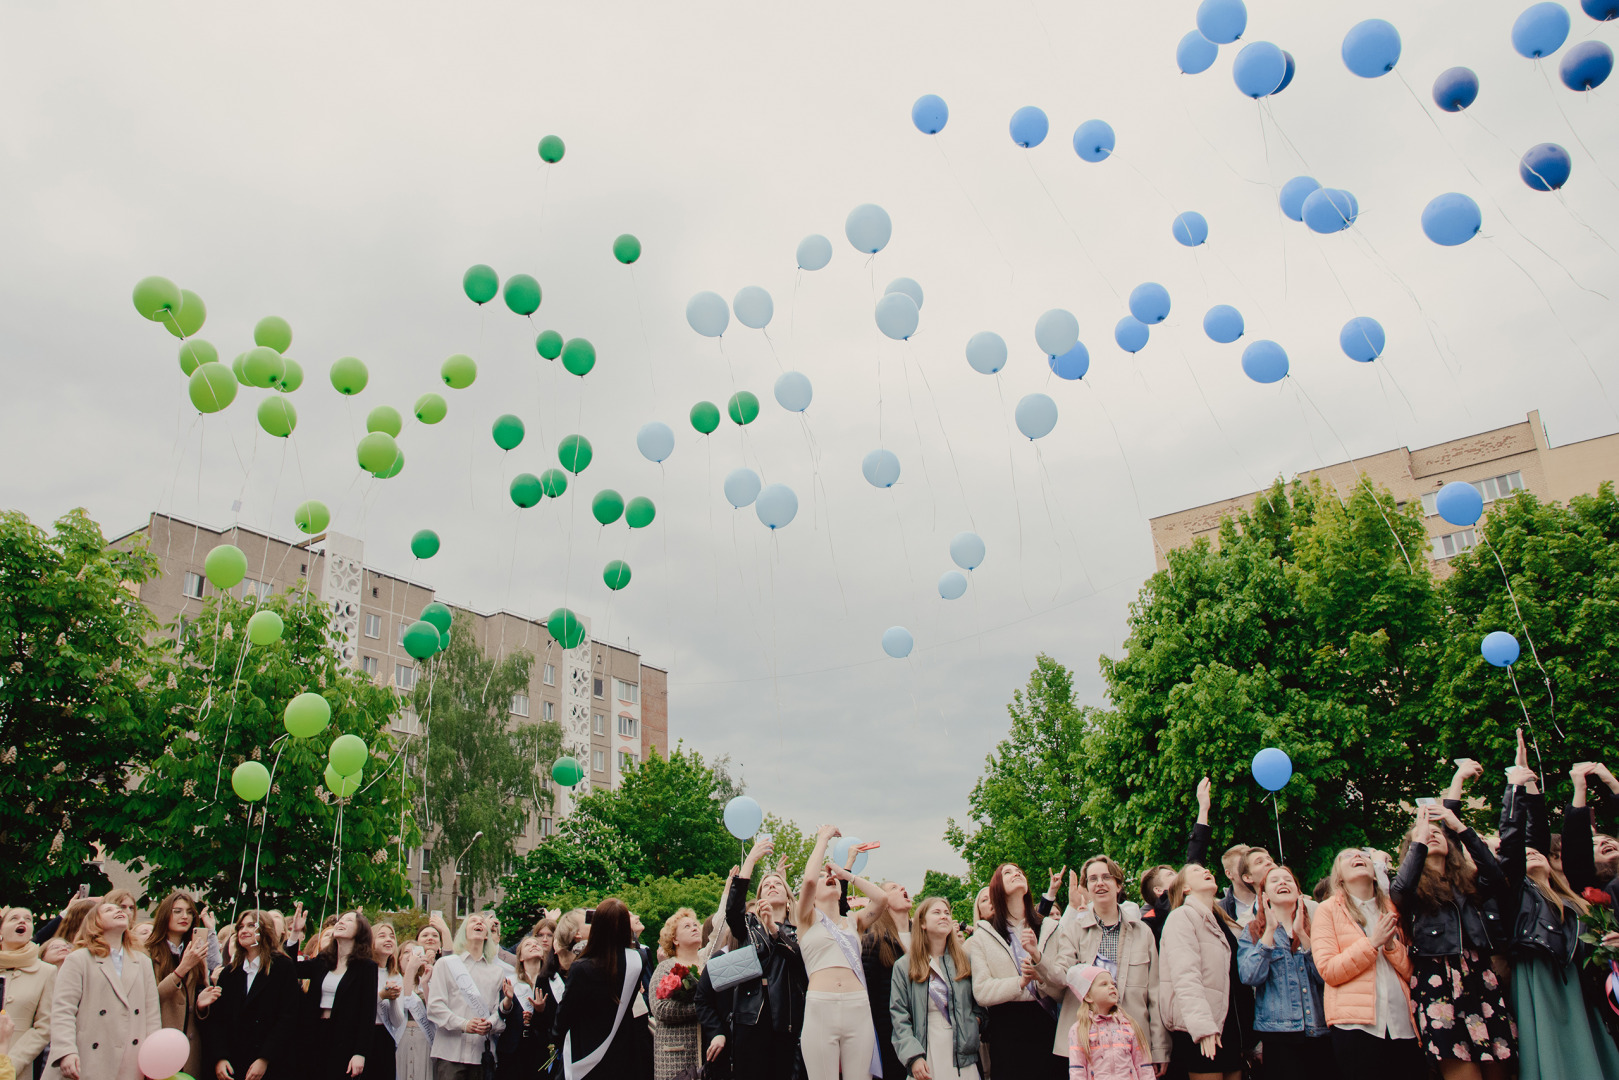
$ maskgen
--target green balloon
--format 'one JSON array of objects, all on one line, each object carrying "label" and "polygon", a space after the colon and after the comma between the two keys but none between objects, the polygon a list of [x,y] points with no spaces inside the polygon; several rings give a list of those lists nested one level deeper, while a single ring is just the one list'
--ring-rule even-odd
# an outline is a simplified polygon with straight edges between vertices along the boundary
[{"label": "green balloon", "polygon": [[540,479],[530,473],[522,473],[513,479],[510,485],[510,498],[519,508],[531,508],[540,502],[545,492]]},{"label": "green balloon", "polygon": [[138,281],[134,288],[132,298],[136,309],[144,318],[154,321],[167,321],[170,314],[178,311],[183,303],[183,295],[178,286],[170,280],[160,276],[149,276]]},{"label": "green balloon", "polygon": [[510,451],[522,443],[525,433],[525,426],[520,418],[511,414],[504,414],[496,419],[492,426],[492,437],[497,446],[504,451]]},{"label": "green balloon", "polygon": [[412,554],[419,559],[428,559],[437,554],[440,548],[440,539],[435,531],[427,529],[423,529],[416,532],[413,536],[410,543]]},{"label": "green balloon", "polygon": [[449,608],[442,603],[434,601],[426,605],[421,612],[420,619],[434,626],[440,634],[449,632],[453,621],[453,614]]},{"label": "green balloon", "polygon": [[261,610],[254,613],[248,620],[247,631],[250,642],[254,645],[265,646],[272,644],[281,638],[284,628],[283,619],[276,613],[269,610]]},{"label": "green balloon", "polygon": [[712,433],[718,427],[720,420],[720,414],[718,408],[713,403],[706,401],[701,401],[692,407],[690,414],[690,418],[693,428],[705,435]]},{"label": "green balloon", "polygon": [[440,632],[440,642],[439,651],[445,651],[450,647],[451,641],[451,632],[447,629]]},{"label": "green balloon", "polygon": [[541,288],[536,279],[526,274],[517,274],[508,278],[504,286],[504,300],[510,310],[520,315],[529,316],[541,305]]},{"label": "green balloon", "polygon": [[558,498],[566,491],[568,484],[567,475],[560,470],[552,468],[542,473],[539,480],[543,494],[548,497]]},{"label": "green balloon", "polygon": [[262,763],[250,760],[242,763],[233,770],[232,779],[232,789],[245,802],[255,802],[265,797],[270,791],[270,774]]},{"label": "green balloon", "polygon": [[417,660],[429,659],[440,647],[440,630],[432,623],[424,620],[413,623],[404,631],[402,644],[408,653]]},{"label": "green balloon", "polygon": [[330,379],[333,386],[338,392],[346,396],[352,396],[362,392],[368,382],[368,371],[365,364],[355,357],[343,357],[334,363],[330,370]]},{"label": "green balloon", "polygon": [[290,401],[283,397],[267,397],[261,401],[257,411],[257,417],[261,427],[270,435],[282,438],[288,437],[295,428],[297,421],[296,411]]},{"label": "green balloon", "polygon": [[388,479],[398,475],[402,471],[405,461],[402,450],[398,450],[391,466],[384,470],[375,474],[378,479]]},{"label": "green balloon", "polygon": [[643,528],[650,524],[656,516],[655,504],[648,498],[641,495],[630,500],[626,506],[626,522],[631,529]]},{"label": "green balloon", "polygon": [[547,135],[540,140],[538,147],[539,156],[548,164],[554,164],[562,160],[565,152],[565,146],[563,141],[560,137],[553,135]]},{"label": "green balloon", "polygon": [[566,608],[558,608],[551,613],[547,622],[548,633],[565,649],[575,649],[583,640],[586,632],[582,622],[577,614]]},{"label": "green balloon", "polygon": [[283,357],[285,368],[284,375],[276,385],[276,389],[283,393],[291,393],[300,387],[304,378],[304,373],[300,363],[290,358]]},{"label": "green balloon", "polygon": [[454,354],[442,364],[441,375],[444,382],[453,389],[465,389],[475,381],[477,371],[476,364],[471,357],[461,354]]},{"label": "green balloon", "polygon": [[499,279],[493,268],[485,264],[476,264],[467,270],[463,277],[463,289],[468,298],[480,306],[495,297],[499,290]]},{"label": "green balloon", "polygon": [[338,736],[332,743],[329,749],[329,761],[332,767],[340,776],[347,777],[359,774],[363,768],[369,755],[369,751],[364,741],[357,735],[351,733]]},{"label": "green balloon", "polygon": [[561,355],[565,369],[576,376],[583,377],[595,366],[596,354],[594,347],[587,339],[575,338],[567,341],[563,348]]},{"label": "green balloon", "polygon": [[324,531],[330,523],[330,512],[323,502],[311,500],[298,505],[294,513],[295,524],[303,533],[312,535]]},{"label": "green balloon", "polygon": [[624,513],[624,502],[619,492],[609,489],[605,489],[597,493],[592,502],[592,512],[597,521],[604,526],[616,522]]},{"label": "green balloon", "polygon": [[189,377],[200,365],[218,362],[218,350],[209,342],[199,339],[184,341],[179,350],[179,360],[183,373]]},{"label": "green balloon", "polygon": [[634,235],[626,233],[616,238],[613,244],[613,255],[621,264],[630,265],[638,260],[642,252],[642,246],[639,240]]},{"label": "green balloon", "polygon": [[330,721],[331,711],[329,703],[321,695],[311,692],[306,692],[298,695],[289,702],[284,711],[284,726],[287,732],[296,738],[311,738],[324,730]]},{"label": "green balloon", "polygon": [[247,352],[238,353],[231,363],[231,370],[238,383],[245,385],[247,381],[246,377],[245,364],[247,356]]},{"label": "green balloon", "polygon": [[613,560],[606,565],[603,575],[604,581],[609,588],[614,591],[621,590],[629,584],[631,579],[631,570],[627,563],[622,560]]},{"label": "green balloon", "polygon": [[397,444],[392,436],[384,432],[372,432],[361,439],[357,449],[357,459],[360,467],[378,476],[393,468],[400,456]]},{"label": "green balloon", "polygon": [[400,413],[391,406],[381,405],[374,407],[367,415],[367,433],[382,432],[397,438],[402,428],[402,419]]},{"label": "green balloon", "polygon": [[564,756],[557,759],[553,766],[551,773],[554,781],[563,787],[572,788],[582,781],[584,777],[584,771],[578,760],[571,756]]},{"label": "green balloon", "polygon": [[212,413],[220,411],[232,403],[237,394],[239,382],[230,369],[219,363],[202,364],[193,372],[189,380],[188,393],[190,400],[200,413]]},{"label": "green balloon", "polygon": [[218,589],[229,589],[243,581],[247,568],[247,560],[245,554],[237,546],[226,544],[212,548],[205,558],[205,577]]},{"label": "green balloon", "polygon": [[271,388],[285,375],[285,361],[277,350],[267,346],[258,346],[248,352],[243,364],[247,384],[262,388]]},{"label": "green balloon", "polygon": [[266,316],[257,322],[254,329],[254,340],[256,345],[270,348],[279,353],[285,353],[292,343],[292,330],[287,320],[278,316]]},{"label": "green balloon", "polygon": [[447,405],[445,399],[437,393],[430,392],[421,396],[416,402],[414,408],[414,414],[420,422],[430,425],[436,424],[443,420],[447,413]]},{"label": "green balloon", "polygon": [[178,312],[173,312],[159,320],[171,334],[182,339],[190,337],[198,332],[206,321],[206,305],[199,296],[190,290],[181,289],[182,303]]},{"label": "green balloon", "polygon": [[594,455],[590,442],[581,435],[569,435],[562,440],[558,448],[558,458],[563,467],[576,475],[588,467]]},{"label": "green balloon", "polygon": [[760,408],[759,400],[753,393],[744,390],[733,394],[728,403],[728,413],[731,419],[738,425],[745,426],[757,418]]},{"label": "green balloon", "polygon": [[536,337],[535,347],[540,356],[548,360],[555,360],[561,354],[564,347],[564,342],[561,334],[553,330],[547,330],[542,332]]},{"label": "green balloon", "polygon": [[339,775],[333,766],[327,765],[323,775],[323,779],[328,789],[339,798],[349,798],[358,792],[363,782],[363,772],[346,777]]}]

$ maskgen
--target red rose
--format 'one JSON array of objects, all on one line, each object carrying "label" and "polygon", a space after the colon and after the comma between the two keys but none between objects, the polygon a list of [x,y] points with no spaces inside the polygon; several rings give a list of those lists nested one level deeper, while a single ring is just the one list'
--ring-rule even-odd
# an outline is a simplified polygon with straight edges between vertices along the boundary
[{"label": "red rose", "polygon": [[679,989],[681,985],[681,979],[670,971],[660,980],[656,990],[656,997],[660,1000],[667,1000],[673,992]]},{"label": "red rose", "polygon": [[1612,897],[1606,890],[1589,887],[1582,889],[1582,897],[1589,903],[1604,906],[1612,906]]}]

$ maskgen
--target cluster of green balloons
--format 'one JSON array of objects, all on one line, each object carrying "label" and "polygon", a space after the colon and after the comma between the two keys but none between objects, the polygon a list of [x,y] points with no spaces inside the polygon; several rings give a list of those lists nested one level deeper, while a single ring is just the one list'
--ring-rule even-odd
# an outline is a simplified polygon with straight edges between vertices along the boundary
[{"label": "cluster of green balloons", "polygon": [[564,607],[558,607],[547,618],[547,629],[551,637],[565,649],[570,650],[577,647],[585,638],[586,632],[582,619],[573,611]]},{"label": "cluster of green balloons", "polygon": [[331,744],[328,753],[328,763],[323,778],[328,789],[339,798],[349,798],[358,791],[363,779],[363,768],[369,756],[369,749],[363,739],[351,733],[338,736]]},{"label": "cluster of green balloons", "polygon": [[401,473],[404,463],[404,455],[393,436],[383,431],[374,431],[363,437],[357,447],[357,460],[360,467],[380,479],[388,479]]},{"label": "cluster of green balloons", "polygon": [[481,306],[503,292],[506,305],[515,313],[529,317],[540,307],[542,300],[542,290],[537,280],[529,274],[515,274],[506,280],[503,291],[498,274],[493,268],[485,264],[476,264],[467,270],[463,276],[463,290],[466,296],[476,304]]},{"label": "cluster of green balloons", "polygon": [[407,652],[416,660],[426,660],[448,648],[450,643],[450,629],[453,619],[450,609],[442,603],[434,602],[425,606],[418,620],[407,627],[403,635],[403,645]]},{"label": "cluster of green balloons", "polygon": [[643,496],[634,497],[626,503],[618,492],[612,489],[602,489],[592,500],[592,513],[598,523],[604,526],[612,524],[623,517],[631,529],[641,528],[650,524],[655,517],[655,506],[651,500]]},{"label": "cluster of green balloons", "polygon": [[197,294],[179,287],[169,279],[159,276],[148,276],[135,284],[132,299],[137,311],[146,319],[160,323],[175,336],[184,339],[190,337],[200,330],[206,319],[206,306]]}]

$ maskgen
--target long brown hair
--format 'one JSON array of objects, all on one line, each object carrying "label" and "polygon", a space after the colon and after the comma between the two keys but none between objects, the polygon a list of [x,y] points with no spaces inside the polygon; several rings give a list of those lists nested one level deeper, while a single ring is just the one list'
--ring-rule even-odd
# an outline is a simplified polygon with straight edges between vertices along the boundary
[{"label": "long brown hair", "polygon": [[580,959],[593,961],[595,966],[607,974],[609,986],[614,988],[614,1001],[618,999],[617,984],[622,975],[623,953],[635,943],[626,904],[617,898],[609,897],[599,902],[591,919],[591,930],[586,948]]},{"label": "long brown hair", "polygon": [[[357,921],[356,930],[349,955],[350,960],[361,960],[375,962],[372,947],[372,934],[371,925],[363,913],[357,909],[352,909]],[[316,955],[326,960],[334,970],[338,961],[338,943],[335,933],[335,926],[342,916],[352,912],[342,912],[333,919],[334,932],[331,941]]]},{"label": "long brown hair", "polygon": [[[184,934],[180,943],[182,954],[189,945],[199,925],[200,913],[196,897],[182,890],[175,890],[166,896],[158,905],[153,914],[153,929],[148,941],[148,950],[153,960],[155,979],[160,982],[176,970],[180,958],[174,954],[168,940],[169,924],[175,905],[183,901],[189,906],[192,917],[192,925]],[[197,978],[186,981],[201,981]]]},{"label": "long brown hair", "polygon": [[[913,909],[907,973],[911,981],[917,983],[927,983],[931,977],[930,944],[923,920],[932,907],[943,905],[949,910],[949,901],[942,897],[932,896],[921,900]],[[946,943],[946,950],[955,968],[957,981],[971,976],[970,962],[963,944],[960,930],[952,917],[951,924],[952,928]]]},{"label": "long brown hair", "polygon": [[[1255,907],[1255,914],[1247,926],[1247,931],[1252,942],[1259,943],[1265,931],[1264,897],[1269,876],[1268,872],[1265,880],[1260,882],[1256,890],[1257,900]],[[1284,870],[1293,881],[1297,898],[1297,903],[1302,906],[1302,915],[1304,934],[1310,935],[1310,918],[1302,887],[1296,875],[1289,867],[1277,865],[1270,871]],[[1298,953],[1299,942],[1291,927],[1286,927],[1291,953]]]},{"label": "long brown hair", "polygon": [[71,944],[75,942],[87,915],[97,909],[102,901],[95,898],[85,898],[71,900],[53,936],[63,938]]},{"label": "long brown hair", "polygon": [[[1447,843],[1443,869],[1436,872],[1425,859],[1415,891],[1415,897],[1419,905],[1428,910],[1433,910],[1458,898],[1466,899],[1475,893],[1476,870],[1467,859],[1457,836],[1441,824],[1434,822],[1433,826],[1445,830]],[[1398,853],[1398,860],[1402,864],[1414,840],[1415,826],[1403,837]]]},{"label": "long brown hair", "polygon": [[906,955],[906,949],[902,940],[891,909],[885,909],[881,915],[875,919],[863,936],[862,943],[863,949],[874,953],[885,968],[891,968],[902,956]]},{"label": "long brown hair", "polygon": [[[1177,873],[1169,889],[1170,906],[1172,910],[1183,906],[1187,896],[1186,883],[1187,871],[1193,867],[1207,870],[1199,863],[1186,863]],[[1239,926],[1219,903],[1215,902],[1210,906],[1215,916],[1234,931]]]},{"label": "long brown hair", "polygon": [[[1005,868],[1011,866],[1018,869],[1015,864],[1005,863],[996,867],[988,885],[992,912],[990,923],[1001,937],[1010,941],[1008,927],[1009,913],[1008,906],[1009,898],[1006,892],[1002,875]],[[1031,901],[1031,890],[1026,889],[1023,899],[1024,908],[1023,921],[1038,936],[1041,926],[1041,919],[1036,904]]]},{"label": "long brown hair", "polygon": [[[1331,894],[1326,902],[1341,902],[1350,916],[1363,931],[1369,929],[1359,906],[1348,892],[1343,876],[1342,863],[1346,858],[1356,854],[1364,854],[1364,850],[1359,848],[1347,848],[1339,851],[1334,859],[1329,879]],[[1374,868],[1372,875],[1373,895],[1378,911],[1386,913],[1394,910],[1391,901],[1378,878]]]},{"label": "long brown hair", "polygon": [[261,974],[268,973],[276,962],[289,960],[280,937],[276,932],[276,922],[268,911],[248,910],[240,913],[232,927],[230,942],[233,947],[225,970],[234,971],[244,965],[248,952],[237,943],[237,935],[243,923],[251,918],[255,921],[259,942],[258,946]]}]

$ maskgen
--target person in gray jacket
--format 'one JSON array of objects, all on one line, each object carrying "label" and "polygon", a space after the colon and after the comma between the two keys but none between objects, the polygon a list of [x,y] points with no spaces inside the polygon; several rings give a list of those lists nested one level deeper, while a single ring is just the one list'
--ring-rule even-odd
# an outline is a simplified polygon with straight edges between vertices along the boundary
[{"label": "person in gray jacket", "polygon": [[907,956],[892,967],[890,1009],[893,1025],[892,1044],[899,1061],[903,1062],[913,1080],[979,1080],[979,1007],[973,998],[970,964],[948,901],[936,896],[925,899],[915,906]]}]

